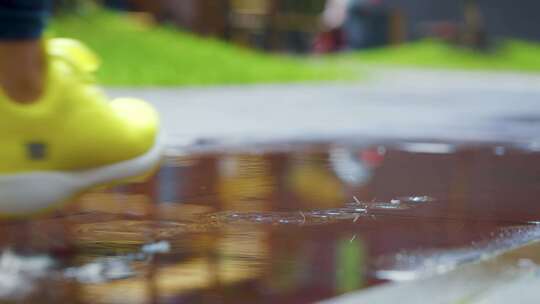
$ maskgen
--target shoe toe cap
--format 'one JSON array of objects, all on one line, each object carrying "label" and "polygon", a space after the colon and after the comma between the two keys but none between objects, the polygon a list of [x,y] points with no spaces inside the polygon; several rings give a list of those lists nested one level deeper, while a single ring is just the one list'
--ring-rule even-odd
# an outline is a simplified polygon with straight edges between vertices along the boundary
[{"label": "shoe toe cap", "polygon": [[131,98],[119,98],[112,101],[111,106],[124,123],[126,138],[133,152],[133,156],[137,156],[151,149],[156,143],[159,126],[159,120],[158,115],[154,108],[146,102],[142,100]]}]

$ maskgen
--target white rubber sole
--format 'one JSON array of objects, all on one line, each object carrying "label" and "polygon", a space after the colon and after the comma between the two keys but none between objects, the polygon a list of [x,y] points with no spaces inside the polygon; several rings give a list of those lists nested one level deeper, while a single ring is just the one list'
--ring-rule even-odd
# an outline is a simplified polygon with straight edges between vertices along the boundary
[{"label": "white rubber sole", "polygon": [[70,172],[57,172],[51,171],[37,172],[9,175],[0,175],[0,215],[16,217],[41,212],[52,208],[82,192],[97,186],[142,175],[153,169],[160,161],[162,155],[161,142],[157,141],[155,146],[148,153],[136,158],[107,166],[84,171]]}]

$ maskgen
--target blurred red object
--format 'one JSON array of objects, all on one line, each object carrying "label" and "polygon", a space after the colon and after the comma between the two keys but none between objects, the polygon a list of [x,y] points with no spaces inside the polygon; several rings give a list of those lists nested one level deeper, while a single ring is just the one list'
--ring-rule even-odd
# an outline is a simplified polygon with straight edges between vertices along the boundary
[{"label": "blurred red object", "polygon": [[335,29],[318,34],[314,42],[314,52],[320,54],[335,52],[340,50],[344,48],[345,42],[344,35],[341,29]]}]

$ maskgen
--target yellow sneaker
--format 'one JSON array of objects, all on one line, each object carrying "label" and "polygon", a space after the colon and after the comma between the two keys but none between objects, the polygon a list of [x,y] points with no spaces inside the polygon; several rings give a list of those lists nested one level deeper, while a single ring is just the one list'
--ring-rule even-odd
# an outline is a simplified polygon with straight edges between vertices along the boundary
[{"label": "yellow sneaker", "polygon": [[92,73],[97,70],[99,63],[95,55],[79,42],[68,39],[54,39],[47,42],[48,66],[45,92],[39,101],[32,104],[20,104],[13,102],[0,90],[0,215],[19,216],[51,209],[78,193],[94,186],[144,174],[156,166],[161,156],[157,138],[159,119],[154,109],[143,101],[124,98],[108,102],[104,94],[96,87]]}]

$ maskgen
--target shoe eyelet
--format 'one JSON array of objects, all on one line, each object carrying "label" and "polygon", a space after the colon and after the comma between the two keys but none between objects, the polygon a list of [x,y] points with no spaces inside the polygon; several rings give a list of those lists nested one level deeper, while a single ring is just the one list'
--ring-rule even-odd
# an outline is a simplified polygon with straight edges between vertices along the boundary
[{"label": "shoe eyelet", "polygon": [[46,159],[47,155],[47,146],[44,142],[30,142],[26,144],[27,155],[29,159],[38,161]]}]

